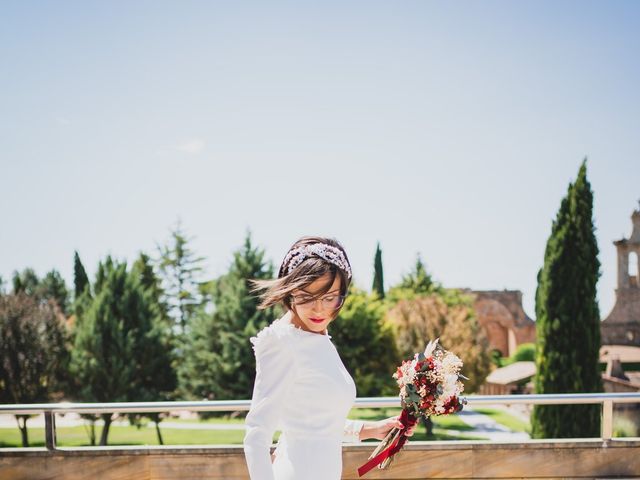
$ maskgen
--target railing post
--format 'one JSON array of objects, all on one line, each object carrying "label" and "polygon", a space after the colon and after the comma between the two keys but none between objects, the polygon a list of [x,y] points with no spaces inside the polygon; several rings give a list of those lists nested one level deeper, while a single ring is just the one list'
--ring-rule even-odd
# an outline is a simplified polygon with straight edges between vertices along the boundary
[{"label": "railing post", "polygon": [[603,440],[609,440],[612,438],[613,430],[613,401],[609,400],[604,400],[602,404],[602,414],[601,435]]},{"label": "railing post", "polygon": [[52,451],[56,451],[56,437],[55,414],[51,411],[44,411],[45,425],[45,442],[47,450]]}]

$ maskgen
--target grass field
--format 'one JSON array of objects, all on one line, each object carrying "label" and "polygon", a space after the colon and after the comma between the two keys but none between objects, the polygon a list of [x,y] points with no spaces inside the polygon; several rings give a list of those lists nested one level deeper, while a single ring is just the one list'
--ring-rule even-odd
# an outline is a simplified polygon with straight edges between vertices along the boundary
[{"label": "grass field", "polygon": [[[202,420],[194,419],[181,419],[171,418],[166,421],[175,424],[185,424],[185,429],[164,427],[161,422],[160,427],[165,445],[204,445],[241,444],[244,434],[244,430],[236,428],[244,423],[244,414],[231,417],[219,417]],[[428,438],[424,426],[418,426],[412,440],[481,440],[485,438],[471,435],[472,428],[465,424],[456,416],[438,417],[434,423],[434,435]],[[155,429],[151,423],[151,429],[147,425],[142,427],[111,425],[108,441],[108,445],[159,445]],[[56,429],[58,446],[89,446],[89,426],[79,426],[60,426]],[[382,409],[352,409],[348,418],[368,420],[377,420],[400,414],[399,408],[384,408]],[[21,447],[20,433],[17,428],[0,428],[0,447]],[[44,428],[33,427],[28,429],[30,447],[44,446]],[[187,428],[195,424],[206,426],[220,426],[229,425],[232,429],[228,430],[218,429],[199,429]],[[101,426],[96,426],[96,436],[100,436]]]},{"label": "grass field", "polygon": [[[240,444],[244,434],[244,430],[197,430],[165,429],[161,427],[164,443],[172,445],[204,445],[227,444]],[[109,445],[158,445],[157,435],[154,428],[139,428],[128,426],[111,426],[108,441]],[[63,427],[57,429],[57,445],[62,446],[84,446],[89,445],[89,435],[86,427],[82,426],[75,427]],[[13,429],[4,428],[0,430],[0,447],[16,447],[21,446],[20,434],[17,428]],[[44,446],[44,428],[32,428],[28,431],[30,446]],[[100,429],[96,429],[99,436]]]}]

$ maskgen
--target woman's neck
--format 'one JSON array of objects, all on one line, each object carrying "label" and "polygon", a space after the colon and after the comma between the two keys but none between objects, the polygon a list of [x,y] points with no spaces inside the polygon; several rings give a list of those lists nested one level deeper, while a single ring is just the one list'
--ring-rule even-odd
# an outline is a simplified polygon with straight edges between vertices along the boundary
[{"label": "woman's neck", "polygon": [[326,329],[320,332],[317,332],[309,330],[299,317],[290,309],[283,317],[284,320],[292,324],[296,327],[301,329],[307,332],[322,335],[327,335],[327,331]]}]

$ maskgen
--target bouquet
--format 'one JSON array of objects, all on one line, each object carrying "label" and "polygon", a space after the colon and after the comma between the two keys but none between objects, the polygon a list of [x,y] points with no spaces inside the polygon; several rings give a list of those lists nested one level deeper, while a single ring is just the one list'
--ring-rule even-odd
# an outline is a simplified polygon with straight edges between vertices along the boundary
[{"label": "bouquet", "polygon": [[452,414],[460,411],[467,402],[461,395],[464,387],[459,378],[468,379],[459,373],[463,363],[455,354],[442,348],[437,339],[428,343],[424,353],[416,353],[412,359],[403,361],[393,376],[396,380],[399,387],[402,410],[400,421],[404,425],[404,429],[392,428],[387,435],[369,457],[369,461],[357,469],[360,477],[376,466],[381,469],[386,468],[391,462],[395,454],[400,451],[407,441],[406,430],[416,424],[419,418],[426,418],[431,416]]}]

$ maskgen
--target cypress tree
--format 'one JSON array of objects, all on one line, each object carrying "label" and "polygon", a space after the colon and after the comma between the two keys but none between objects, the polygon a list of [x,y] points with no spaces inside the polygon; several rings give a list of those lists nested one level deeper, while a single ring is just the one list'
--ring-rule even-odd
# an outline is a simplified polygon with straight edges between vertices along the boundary
[{"label": "cypress tree", "polygon": [[[538,274],[538,286],[536,292],[536,319],[537,336],[536,359],[537,373],[535,381],[536,393],[593,393],[603,391],[598,365],[600,342],[600,317],[596,297],[596,286],[599,275],[598,249],[593,226],[593,194],[587,178],[586,158],[581,166],[575,183],[569,185],[566,197],[562,201],[545,250],[544,265]],[[571,438],[600,436],[600,405],[560,405],[556,406],[535,406],[532,417],[532,437],[537,438]]]},{"label": "cypress tree", "polygon": [[378,241],[376,248],[375,256],[374,261],[374,276],[372,288],[373,292],[377,293],[377,294],[380,299],[384,299],[385,295],[383,274],[382,255],[379,242]]},{"label": "cypress tree", "polygon": [[75,299],[77,299],[81,296],[85,289],[89,287],[90,283],[85,269],[80,259],[79,255],[76,250],[74,253],[74,287]]}]

